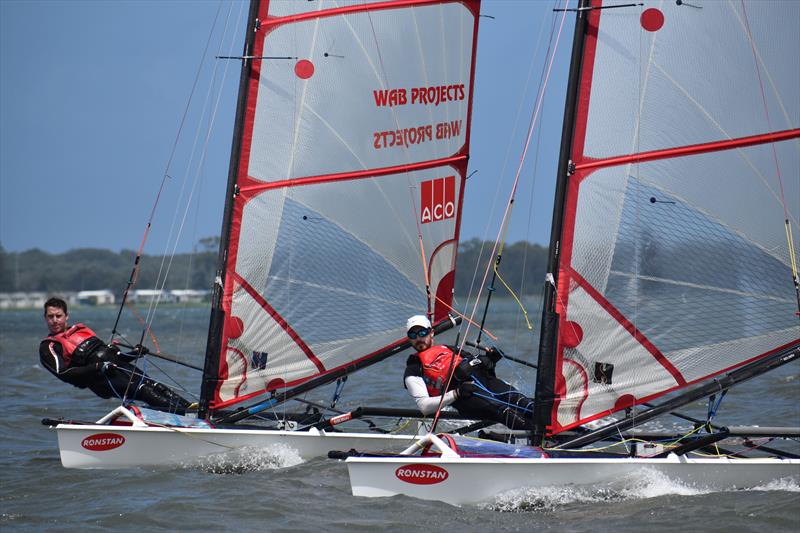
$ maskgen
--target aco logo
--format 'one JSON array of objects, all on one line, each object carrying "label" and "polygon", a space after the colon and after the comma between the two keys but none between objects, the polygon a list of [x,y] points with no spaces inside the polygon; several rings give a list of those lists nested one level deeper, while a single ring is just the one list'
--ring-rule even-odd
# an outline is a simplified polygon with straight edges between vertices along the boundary
[{"label": "aco logo", "polygon": [[455,188],[455,176],[442,177],[420,183],[421,200],[421,223],[424,224],[452,218],[455,216],[456,207]]},{"label": "aco logo", "polygon": [[125,443],[125,438],[121,435],[113,433],[98,433],[84,438],[81,442],[81,446],[86,449],[92,451],[106,451],[120,447]]},{"label": "aco logo", "polygon": [[445,481],[449,475],[445,469],[435,465],[419,464],[407,464],[396,469],[395,474],[398,479],[404,482],[413,484],[424,485],[436,484]]}]

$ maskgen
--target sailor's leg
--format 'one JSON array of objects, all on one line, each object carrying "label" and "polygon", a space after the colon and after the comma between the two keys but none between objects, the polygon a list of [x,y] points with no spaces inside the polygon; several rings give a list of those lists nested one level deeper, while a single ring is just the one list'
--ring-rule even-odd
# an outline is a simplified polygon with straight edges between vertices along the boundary
[{"label": "sailor's leg", "polygon": [[520,413],[511,407],[505,407],[502,411],[503,424],[512,430],[517,429],[532,429],[531,418],[520,416]]},{"label": "sailor's leg", "polygon": [[138,379],[134,378],[138,384],[136,392],[136,397],[156,409],[181,414],[185,414],[187,408],[191,403],[166,386],[147,377]]},{"label": "sailor's leg", "polygon": [[531,427],[531,421],[534,409],[534,404],[533,400],[525,396],[508,384],[498,378],[489,376],[485,376],[482,385],[486,392],[486,396],[490,397],[499,413],[499,420],[511,429],[527,429]]},{"label": "sailor's leg", "polygon": [[123,393],[127,399],[143,401],[154,409],[183,414],[191,403],[166,386],[148,377],[139,368],[126,363],[115,365],[108,374],[119,397],[123,397]]}]

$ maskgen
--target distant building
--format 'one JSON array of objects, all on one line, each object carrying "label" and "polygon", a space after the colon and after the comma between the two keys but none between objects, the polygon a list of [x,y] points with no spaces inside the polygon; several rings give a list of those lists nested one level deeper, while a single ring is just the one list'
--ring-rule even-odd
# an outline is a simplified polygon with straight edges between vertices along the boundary
[{"label": "distant building", "polygon": [[158,301],[160,303],[173,303],[177,301],[175,296],[172,295],[169,291],[165,291],[161,289],[139,289],[131,291],[128,298],[132,303],[150,303]]},{"label": "distant building", "polygon": [[[0,309],[21,309],[42,308],[47,299],[54,296],[64,299],[71,308],[77,305],[89,306],[112,305],[116,304],[116,298],[112,290],[87,290],[78,292],[70,291],[49,293],[43,292],[14,292],[10,293],[0,292]],[[129,303],[148,304],[156,302],[161,303],[199,303],[209,301],[211,290],[194,290],[190,289],[176,290],[139,289],[131,291],[128,296]]]},{"label": "distant building", "polygon": [[12,293],[0,293],[0,309],[16,309],[42,307],[49,296],[43,292],[14,292]]},{"label": "distant building", "polygon": [[183,290],[172,290],[168,292],[174,297],[174,301],[180,303],[199,303],[209,300],[210,290],[201,290],[185,289]]},{"label": "distant building", "polygon": [[115,303],[115,295],[109,290],[87,290],[78,292],[78,302],[82,305],[109,305]]},{"label": "distant building", "polygon": [[19,309],[42,308],[47,299],[53,296],[61,298],[66,301],[69,306],[73,306],[79,303],[77,293],[73,292],[63,292],[49,293],[37,291],[27,292],[18,291],[10,293],[0,292],[0,309]]}]

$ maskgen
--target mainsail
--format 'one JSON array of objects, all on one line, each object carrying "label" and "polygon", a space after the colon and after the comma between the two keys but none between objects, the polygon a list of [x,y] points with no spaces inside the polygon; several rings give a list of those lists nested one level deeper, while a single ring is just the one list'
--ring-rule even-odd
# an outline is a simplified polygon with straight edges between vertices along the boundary
[{"label": "mainsail", "polygon": [[451,303],[467,159],[479,4],[471,1],[402,0],[381,2],[255,2],[251,12],[252,33],[245,51],[238,138],[234,145],[230,197],[223,229],[222,265],[215,298],[202,399],[211,410],[233,405],[273,390],[294,386],[370,357],[401,341],[398,334],[408,315],[428,311],[436,322],[445,319]]},{"label": "mainsail", "polygon": [[544,344],[540,356],[539,399],[547,412],[538,416],[551,435],[752,362],[800,342],[800,328],[791,257],[799,252],[787,234],[797,233],[800,208],[800,64],[796,58],[800,45],[800,2],[652,2],[643,7],[615,7],[594,0],[583,14],[585,30],[578,42],[574,120],[568,127],[561,225],[552,242],[558,254],[551,303],[557,334]]}]

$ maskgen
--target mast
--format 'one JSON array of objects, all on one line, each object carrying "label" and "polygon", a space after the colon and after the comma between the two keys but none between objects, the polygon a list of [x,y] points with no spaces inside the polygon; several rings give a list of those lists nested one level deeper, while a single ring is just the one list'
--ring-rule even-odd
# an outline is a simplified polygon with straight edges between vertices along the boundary
[{"label": "mast", "polygon": [[[556,303],[556,290],[558,279],[559,251],[567,186],[571,170],[571,151],[575,126],[575,120],[582,67],[583,51],[589,11],[577,10],[565,107],[552,221],[547,272],[544,289],[544,294],[535,396],[534,428],[532,432],[532,440],[534,444],[541,441],[549,424],[554,396],[555,366],[555,354],[558,325]],[[591,4],[591,0],[580,0],[579,8],[586,8]]]},{"label": "mast", "polygon": [[[212,296],[212,304],[198,414],[198,418],[206,418],[209,404],[213,396],[218,380],[219,361],[221,346],[221,334],[224,318],[222,303],[224,292],[228,244],[229,243],[234,199],[238,189],[237,184],[241,155],[242,138],[247,104],[248,84],[253,60],[243,58],[241,71],[236,115],[230,160],[229,171],[217,265]],[[257,18],[260,0],[251,0],[243,56],[250,56],[259,22]]]}]

